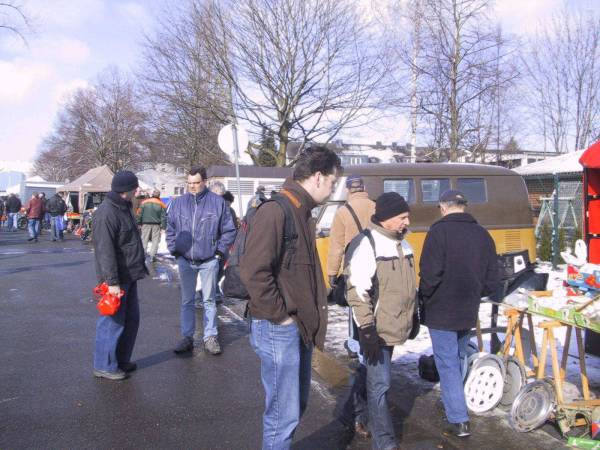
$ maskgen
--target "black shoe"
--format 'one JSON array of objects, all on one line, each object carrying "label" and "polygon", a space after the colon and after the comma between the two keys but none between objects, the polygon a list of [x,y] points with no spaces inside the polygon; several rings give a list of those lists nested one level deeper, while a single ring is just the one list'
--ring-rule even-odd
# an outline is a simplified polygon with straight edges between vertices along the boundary
[{"label": "black shoe", "polygon": [[448,430],[449,433],[454,435],[458,437],[467,437],[471,435],[469,422],[465,422],[453,424],[450,424],[450,426]]},{"label": "black shoe", "polygon": [[127,363],[123,363],[119,364],[119,368],[126,373],[129,373],[135,371],[137,368],[137,364],[135,363],[129,362],[125,362]]},{"label": "black shoe", "polygon": [[193,347],[193,339],[189,337],[184,337],[177,345],[174,349],[174,353],[179,354],[184,353],[192,351]]},{"label": "black shoe", "polygon": [[31,237],[26,240],[30,242],[32,241],[36,238]]}]

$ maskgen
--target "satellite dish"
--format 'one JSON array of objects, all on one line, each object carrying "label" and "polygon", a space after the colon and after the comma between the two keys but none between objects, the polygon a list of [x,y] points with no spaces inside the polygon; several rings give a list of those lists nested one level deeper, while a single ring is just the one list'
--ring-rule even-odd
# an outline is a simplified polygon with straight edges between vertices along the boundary
[{"label": "satellite dish", "polygon": [[[231,162],[235,162],[235,148],[233,124],[228,124],[221,129],[218,135],[218,144],[222,151],[227,154]],[[248,146],[249,140],[248,134],[244,127],[243,127],[238,124],[235,125],[235,134],[237,137],[238,161],[243,164],[253,164],[251,157],[245,152]]]}]

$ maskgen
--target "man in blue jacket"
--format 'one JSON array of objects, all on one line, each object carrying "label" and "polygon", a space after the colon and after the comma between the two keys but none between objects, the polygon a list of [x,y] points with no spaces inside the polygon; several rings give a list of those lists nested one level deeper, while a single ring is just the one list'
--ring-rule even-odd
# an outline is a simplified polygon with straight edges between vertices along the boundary
[{"label": "man in blue jacket", "polygon": [[168,211],[166,239],[169,251],[177,260],[181,285],[181,329],[183,338],[173,350],[178,354],[189,352],[193,348],[195,328],[195,308],[194,301],[198,274],[200,273],[204,311],[204,349],[214,355],[222,353],[218,340],[216,294],[217,281],[220,262],[226,255],[235,238],[236,230],[228,206],[222,197],[210,192],[206,186],[207,175],[205,167],[195,167],[190,170],[187,182],[189,192],[174,200]]},{"label": "man in blue jacket", "polygon": [[467,198],[463,192],[449,189],[440,196],[439,205],[442,218],[431,226],[425,240],[420,261],[420,282],[419,291],[424,307],[422,321],[429,329],[436,366],[439,372],[443,403],[451,432],[459,437],[470,436],[469,418],[464,394],[460,360],[465,358],[470,330],[476,326],[481,298],[495,292],[498,286],[499,278],[495,245],[490,233],[477,222],[473,216],[466,212]]}]

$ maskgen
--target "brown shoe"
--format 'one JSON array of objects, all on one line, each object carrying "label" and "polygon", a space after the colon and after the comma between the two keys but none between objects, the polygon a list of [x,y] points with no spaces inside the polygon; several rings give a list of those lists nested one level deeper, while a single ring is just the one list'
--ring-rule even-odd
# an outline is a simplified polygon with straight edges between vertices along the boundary
[{"label": "brown shoe", "polygon": [[365,426],[362,422],[356,421],[355,424],[354,430],[356,435],[360,437],[360,438],[367,439],[371,437],[371,435],[366,425]]}]

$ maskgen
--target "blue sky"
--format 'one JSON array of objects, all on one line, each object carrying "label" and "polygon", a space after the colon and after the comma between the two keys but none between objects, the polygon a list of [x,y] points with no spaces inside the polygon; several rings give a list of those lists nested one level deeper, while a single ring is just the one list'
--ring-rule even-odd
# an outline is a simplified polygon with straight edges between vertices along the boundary
[{"label": "blue sky", "polygon": [[[66,97],[76,89],[94,81],[99,72],[113,64],[126,72],[140,66],[140,44],[144,31],[151,33],[156,15],[171,3],[175,4],[178,0],[21,0],[33,20],[34,32],[28,36],[28,47],[8,33],[0,32],[0,160],[33,160],[41,141],[51,130],[57,114]],[[547,17],[562,4],[562,0],[497,0],[495,14],[508,32],[531,33],[537,23]],[[376,141],[404,143],[410,141],[407,121],[401,116],[340,135],[346,142],[371,143]],[[569,4],[593,5],[598,10],[600,0],[570,0]],[[388,0],[356,0],[364,3],[384,2]]]}]

